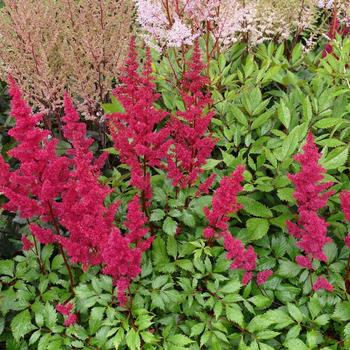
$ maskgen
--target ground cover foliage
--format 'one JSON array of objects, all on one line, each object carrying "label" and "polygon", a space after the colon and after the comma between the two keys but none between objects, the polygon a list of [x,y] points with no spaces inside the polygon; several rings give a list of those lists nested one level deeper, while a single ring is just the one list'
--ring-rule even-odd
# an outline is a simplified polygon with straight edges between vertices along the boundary
[{"label": "ground cover foliage", "polygon": [[[244,38],[218,49],[215,36],[193,35],[193,42],[162,48],[146,32],[148,44],[155,43],[150,51],[143,42],[144,34],[131,40],[124,68],[116,76],[112,99],[95,101],[104,108],[97,122],[87,121],[75,111],[82,103],[81,96],[62,96],[61,108],[41,116],[35,104],[30,107],[23,97],[29,95],[18,79],[9,78],[10,84],[2,83],[0,104],[2,157],[0,163],[1,210],[0,311],[0,346],[7,349],[226,349],[253,350],[286,349],[350,349],[350,293],[349,262],[350,180],[349,175],[350,113],[350,43],[344,22],[337,28],[331,7],[318,25],[317,41],[310,50],[304,45],[311,29],[298,33],[298,40],[269,40],[253,47]],[[319,37],[320,26],[325,26],[329,38]]]}]

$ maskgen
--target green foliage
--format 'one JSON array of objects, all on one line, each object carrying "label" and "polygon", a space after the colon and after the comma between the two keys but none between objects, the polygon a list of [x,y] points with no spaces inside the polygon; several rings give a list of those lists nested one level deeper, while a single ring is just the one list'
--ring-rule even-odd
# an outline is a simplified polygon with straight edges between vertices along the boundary
[{"label": "green foliage", "polygon": [[[297,171],[292,155],[299,151],[307,131],[311,129],[322,152],[322,163],[328,170],[327,180],[333,181],[335,193],[350,187],[349,172],[350,115],[350,71],[345,59],[350,55],[350,41],[344,41],[335,48],[340,60],[335,62],[331,55],[324,61],[314,51],[303,56],[300,44],[296,46],[289,60],[284,56],[284,46],[263,45],[255,52],[247,53],[240,43],[210,64],[212,80],[211,87],[216,114],[211,129],[218,142],[211,159],[206,164],[204,177],[214,171],[219,178],[231,173],[237,164],[246,164],[244,193],[238,199],[245,207],[230,221],[230,231],[244,242],[252,244],[259,255],[258,270],[272,269],[274,274],[265,285],[258,287],[254,281],[245,286],[241,285],[242,272],[230,270],[221,241],[209,244],[201,237],[205,222],[203,208],[211,203],[211,194],[196,199],[195,190],[189,189],[176,194],[162,170],[152,176],[155,203],[150,209],[150,220],[156,233],[152,247],[144,256],[141,275],[131,284],[132,301],[124,307],[117,306],[115,289],[110,278],[100,274],[98,267],[83,271],[77,267],[73,268],[75,288],[70,292],[67,274],[62,256],[52,247],[38,248],[39,252],[30,251],[0,261],[0,345],[7,349],[168,349],[221,349],[258,350],[287,349],[346,349],[350,347],[350,306],[343,279],[349,251],[343,244],[343,239],[349,228],[343,223],[337,194],[331,197],[328,210],[321,212],[329,223],[329,232],[335,243],[327,246],[325,251],[329,259],[326,268],[337,293],[315,292],[311,290],[312,277],[294,262],[298,251],[285,226],[287,220],[295,217],[296,211],[293,188],[286,174]],[[156,82],[162,98],[157,102],[170,111],[183,108],[181,100],[167,78],[172,74],[167,59],[156,65]],[[123,199],[117,220],[125,215],[125,203],[134,193],[128,184],[129,174],[127,167],[118,164],[100,179],[116,188],[110,199]],[[71,327],[63,327],[64,318],[55,310],[56,304],[73,301],[79,322]],[[123,112],[117,102],[104,106],[109,111]],[[114,158],[113,149],[107,149]]]}]

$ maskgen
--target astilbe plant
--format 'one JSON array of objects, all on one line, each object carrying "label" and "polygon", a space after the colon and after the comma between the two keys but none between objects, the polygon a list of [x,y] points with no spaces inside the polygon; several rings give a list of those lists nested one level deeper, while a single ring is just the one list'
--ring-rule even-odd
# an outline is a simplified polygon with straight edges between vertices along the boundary
[{"label": "astilbe plant", "polygon": [[[125,291],[130,281],[139,274],[142,254],[152,244],[152,238],[143,238],[149,233],[144,227],[146,219],[140,208],[140,199],[136,196],[129,204],[126,227],[129,231],[129,235],[123,235],[113,222],[118,203],[106,207],[104,203],[111,191],[109,187],[99,183],[100,170],[105,160],[105,156],[95,159],[89,148],[93,141],[86,137],[86,124],[79,121],[79,116],[73,106],[71,99],[66,94],[63,133],[72,148],[68,149],[65,155],[57,155],[56,150],[58,140],[37,124],[43,119],[41,114],[33,115],[30,108],[22,98],[20,91],[14,81],[10,78],[11,114],[16,120],[16,126],[8,132],[18,143],[8,154],[18,161],[18,168],[11,171],[8,164],[0,157],[1,191],[8,200],[4,207],[8,211],[17,212],[21,218],[26,219],[30,222],[29,226],[34,238],[35,248],[38,241],[43,244],[57,244],[63,255],[70,277],[71,289],[75,285],[70,266],[65,254],[66,251],[72,263],[81,263],[85,269],[92,265],[102,265],[105,273],[112,276],[114,284],[118,286],[118,297],[121,304],[126,302]],[[28,237],[22,237],[23,250],[34,248]],[[70,325],[76,321],[75,314],[69,314],[65,324]]]},{"label": "astilbe plant", "polygon": [[[211,210],[207,207],[203,209],[209,224],[204,230],[203,234],[205,238],[211,240],[220,238],[224,238],[224,246],[227,251],[227,259],[232,260],[231,269],[240,269],[246,271],[241,282],[245,285],[249,283],[253,276],[253,272],[256,268],[257,262],[257,256],[252,246],[245,248],[241,240],[233,237],[229,230],[229,214],[233,214],[243,207],[242,205],[237,202],[237,195],[243,188],[240,183],[245,179],[243,178],[244,167],[240,165],[236,169],[231,175],[221,179],[219,186],[213,194]],[[265,270],[257,274],[257,284],[263,285],[272,274],[272,270]]]},{"label": "astilbe plant", "polygon": [[170,142],[168,138],[170,129],[166,128],[157,129],[158,125],[167,117],[167,113],[161,110],[157,110],[153,105],[160,95],[155,92],[155,85],[152,77],[151,58],[149,50],[147,51],[143,71],[139,72],[138,56],[136,51],[134,37],[130,43],[130,48],[128,57],[120,79],[122,84],[113,91],[114,96],[120,101],[126,113],[114,113],[107,116],[114,145],[119,152],[121,161],[130,167],[131,179],[131,185],[137,188],[140,192],[144,206],[148,205],[152,195],[150,180],[150,167],[161,167],[161,161],[166,157]]},{"label": "astilbe plant", "polygon": [[[209,92],[206,92],[206,86],[209,82],[208,78],[201,74],[205,67],[202,61],[198,42],[196,42],[188,69],[184,74],[180,83],[179,88],[182,99],[184,103],[184,111],[179,111],[176,115],[172,115],[168,124],[172,138],[172,142],[167,159],[168,175],[174,185],[183,188],[194,184],[202,172],[202,167],[210,155],[216,143],[212,136],[208,134],[208,128],[214,113],[206,110],[212,102]],[[211,185],[208,182],[206,186]],[[205,185],[202,190],[205,191]]]},{"label": "astilbe plant", "polygon": [[[331,238],[327,236],[327,230],[328,224],[324,218],[319,215],[319,210],[326,206],[327,202],[333,191],[327,191],[328,188],[332,186],[332,182],[320,182],[324,179],[325,169],[318,163],[321,156],[315,143],[311,132],[307,135],[306,143],[303,148],[303,152],[293,158],[300,164],[301,168],[298,174],[288,175],[295,187],[294,197],[298,207],[298,220],[296,224],[288,220],[287,225],[289,234],[297,239],[297,246],[305,253],[296,257],[296,262],[302,267],[313,271],[313,261],[317,260],[321,262],[327,262],[327,257],[323,250],[324,246],[328,243],[333,242]],[[322,288],[330,291],[332,288],[327,284],[327,280],[323,278],[319,278],[313,286],[314,290]]]}]

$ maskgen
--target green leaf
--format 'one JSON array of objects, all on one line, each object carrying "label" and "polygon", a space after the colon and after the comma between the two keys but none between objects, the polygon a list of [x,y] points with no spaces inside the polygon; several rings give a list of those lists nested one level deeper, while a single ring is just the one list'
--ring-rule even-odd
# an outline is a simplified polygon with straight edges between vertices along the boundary
[{"label": "green leaf", "polygon": [[31,322],[31,316],[29,311],[28,310],[24,310],[18,314],[12,319],[11,324],[11,329],[14,337],[17,341],[21,338],[22,338],[36,328]]},{"label": "green leaf", "polygon": [[166,234],[174,236],[176,234],[177,226],[177,222],[170,217],[167,217],[164,221],[163,226],[163,230]]},{"label": "green leaf", "polygon": [[301,267],[295,263],[291,261],[285,260],[280,260],[280,264],[277,274],[283,277],[290,278],[295,277],[300,273],[301,269]]},{"label": "green leaf", "polygon": [[314,127],[315,126],[317,128],[328,128],[333,127],[333,126],[342,124],[345,121],[341,118],[332,117],[328,118],[324,118],[315,123]]},{"label": "green leaf", "polygon": [[248,231],[248,236],[247,238],[249,241],[258,240],[265,236],[267,233],[269,229],[269,223],[266,219],[258,218],[250,218],[252,219],[248,219],[246,224]]},{"label": "green leaf", "polygon": [[193,342],[190,338],[184,335],[180,334],[175,334],[177,335],[170,336],[168,339],[168,341],[176,345],[180,346],[184,346]]},{"label": "green leaf", "polygon": [[269,218],[273,217],[273,215],[270,209],[263,204],[247,196],[238,196],[238,202],[244,206],[244,210],[248,213],[256,217]]},{"label": "green leaf", "polygon": [[228,293],[234,293],[240,290],[241,286],[241,285],[240,281],[236,280],[231,280],[233,281],[230,281],[221,288],[220,287],[220,292],[227,294]]},{"label": "green leaf", "polygon": [[278,108],[278,117],[282,123],[285,127],[287,130],[289,127],[291,118],[291,114],[288,108],[285,104],[283,100],[282,100]]},{"label": "green leaf", "polygon": [[348,151],[349,151],[348,147],[345,147],[340,153],[336,154],[330,153],[325,159],[320,162],[323,167],[327,170],[336,169],[345,164],[348,158]]},{"label": "green leaf", "polygon": [[302,340],[298,339],[288,339],[284,344],[285,347],[289,350],[309,350],[309,349]]},{"label": "green leaf", "polygon": [[226,313],[227,319],[233,322],[238,324],[239,326],[244,327],[244,317],[242,312],[240,306],[236,304],[231,304],[233,305],[227,305],[226,308]]},{"label": "green leaf", "polygon": [[272,339],[276,337],[281,333],[279,332],[268,330],[264,331],[258,332],[256,336],[258,340],[261,340]]},{"label": "green leaf", "polygon": [[140,349],[141,347],[141,342],[139,334],[133,329],[131,329],[126,336],[126,343],[129,349],[134,350]]},{"label": "green leaf", "polygon": [[203,332],[205,327],[205,323],[199,323],[195,325],[191,328],[191,332],[190,337],[198,336],[199,335]]},{"label": "green leaf", "polygon": [[44,312],[45,325],[49,328],[51,329],[52,328],[56,325],[57,319],[57,314],[55,309],[51,304],[47,303],[46,303],[45,307]]},{"label": "green leaf", "polygon": [[267,111],[254,120],[254,121],[251,126],[251,130],[253,130],[261,126],[267,122],[271,117],[274,114],[275,110],[273,109],[271,109]]},{"label": "green leaf", "polygon": [[337,320],[340,321],[349,321],[350,319],[350,301],[345,301],[343,302],[338,302],[336,305],[335,310],[332,316],[332,318]]},{"label": "green leaf", "polygon": [[186,211],[184,211],[182,216],[181,217],[181,221],[186,225],[193,228],[194,226],[195,228],[196,224],[194,216]]},{"label": "green leaf", "polygon": [[187,259],[176,260],[176,265],[183,269],[187,271],[193,271],[193,265],[191,260]]},{"label": "green leaf", "polygon": [[168,236],[167,240],[167,244],[166,249],[167,249],[167,253],[174,258],[176,258],[177,254],[177,243],[176,239],[172,236]]},{"label": "green leaf", "polygon": [[203,170],[211,170],[215,168],[218,164],[222,162],[222,160],[208,159],[205,165],[203,166],[202,167]]},{"label": "green leaf", "polygon": [[314,318],[318,316],[322,309],[321,302],[320,304],[319,296],[316,294],[314,294],[310,299],[308,306],[310,313],[313,319]]},{"label": "green leaf", "polygon": [[295,320],[299,323],[303,321],[304,316],[296,305],[289,303],[287,306],[289,313],[292,317]]},{"label": "green leaf", "polygon": [[113,113],[125,113],[125,110],[121,103],[119,102],[115,96],[113,96],[111,97],[112,103],[106,103],[102,105],[104,112],[104,113],[108,114]]},{"label": "green leaf", "polygon": [[7,275],[13,277],[14,275],[14,261],[12,260],[0,260],[0,275]]},{"label": "green leaf", "polygon": [[153,210],[150,217],[150,221],[155,222],[153,221],[158,221],[162,220],[165,216],[165,214],[163,210],[159,209],[154,209],[156,210]]},{"label": "green leaf", "polygon": [[266,308],[271,305],[272,301],[269,297],[262,295],[257,295],[247,299],[259,308],[264,309],[262,308]]}]

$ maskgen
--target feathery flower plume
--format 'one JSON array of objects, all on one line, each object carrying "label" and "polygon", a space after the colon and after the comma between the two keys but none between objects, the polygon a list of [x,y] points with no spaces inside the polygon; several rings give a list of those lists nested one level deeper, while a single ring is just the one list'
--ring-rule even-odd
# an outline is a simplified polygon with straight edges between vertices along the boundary
[{"label": "feathery flower plume", "polygon": [[[295,187],[294,197],[297,202],[299,216],[297,224],[287,221],[287,226],[290,234],[298,240],[297,245],[309,259],[315,259],[321,261],[327,261],[327,258],[323,251],[324,245],[332,241],[327,235],[327,230],[328,224],[323,218],[319,216],[318,211],[326,205],[329,198],[333,193],[333,191],[326,191],[333,184],[330,182],[324,183],[320,183],[324,177],[325,169],[318,163],[321,156],[315,143],[311,131],[307,137],[306,143],[303,149],[304,153],[298,154],[294,158],[301,166],[300,172],[289,177]],[[297,261],[303,267],[311,265],[299,257]]]},{"label": "feathery flower plume", "polygon": [[[344,214],[345,218],[349,223],[350,221],[350,191],[344,191],[340,194],[341,206],[342,210]],[[350,233],[345,237],[344,241],[347,246],[350,247]]]},{"label": "feathery flower plume", "polygon": [[[242,281],[243,286],[248,284],[253,277],[253,272],[256,268],[257,256],[252,246],[245,248],[242,241],[232,236],[228,227],[229,215],[238,211],[242,206],[237,201],[237,195],[243,188],[241,183],[244,179],[243,177],[244,167],[240,165],[236,169],[229,177],[223,177],[221,181],[218,189],[214,192],[212,200],[212,209],[204,208],[204,212],[208,221],[209,225],[204,229],[203,234],[206,239],[220,238],[221,236],[224,240],[224,246],[227,252],[227,259],[232,260],[231,269],[240,269],[245,271]],[[272,274],[272,271],[266,270],[257,274],[257,284],[264,284]]]},{"label": "feathery flower plume", "polygon": [[[99,264],[103,266],[103,271],[113,277],[114,284],[118,286],[118,295],[122,304],[126,302],[125,290],[133,279],[140,273],[142,253],[150,247],[153,237],[147,238],[146,219],[140,208],[140,199],[137,195],[129,204],[126,227],[130,233],[124,237],[114,225],[114,217],[118,202],[106,208],[104,202],[111,191],[108,187],[99,183],[100,170],[105,160],[105,154],[96,160],[89,148],[93,141],[86,136],[86,125],[79,121],[79,117],[69,97],[65,96],[65,112],[63,134],[72,147],[63,155],[56,155],[57,139],[51,136],[49,132],[40,128],[38,124],[42,119],[42,115],[32,115],[30,108],[24,101],[18,88],[13,79],[10,79],[10,93],[12,97],[12,107],[11,114],[16,120],[16,126],[8,132],[17,142],[17,146],[8,153],[20,162],[16,170],[10,171],[9,166],[0,157],[0,173],[5,175],[1,180],[1,192],[9,199],[4,208],[17,213],[23,218],[37,221],[28,225],[32,233],[43,244],[59,244],[66,250],[72,262],[81,264],[85,267]],[[68,327],[77,321],[76,315],[71,313],[68,304],[64,306],[57,305],[58,311],[68,316],[65,323]],[[25,236],[22,240],[24,249],[31,249],[31,243]]]},{"label": "feathery flower plume", "polygon": [[215,141],[210,135],[206,135],[208,131],[208,127],[213,116],[213,112],[208,112],[204,109],[212,102],[209,93],[203,92],[208,81],[207,77],[201,75],[204,65],[201,59],[199,44],[197,40],[193,53],[192,58],[189,64],[189,70],[185,72],[180,84],[180,93],[185,106],[185,111],[179,111],[176,116],[172,116],[169,123],[169,127],[171,131],[172,143],[168,157],[168,176],[172,181],[174,186],[178,185],[183,188],[193,185],[203,171],[202,167],[210,155],[215,145]]},{"label": "feathery flower plume", "polygon": [[141,191],[143,199],[147,204],[152,195],[149,168],[154,166],[161,167],[161,160],[166,157],[169,146],[168,136],[169,132],[167,128],[157,129],[157,125],[165,119],[167,115],[166,111],[157,110],[153,105],[160,95],[155,92],[155,85],[152,78],[151,57],[148,49],[144,68],[142,73],[138,72],[138,58],[135,46],[135,41],[132,37],[130,44],[129,54],[121,76],[122,85],[116,88],[113,93],[115,97],[119,100],[125,109],[125,113],[115,113],[108,115],[110,129],[115,147],[119,152],[121,161],[130,167],[131,177],[131,184]]},{"label": "feathery flower plume", "polygon": [[325,291],[333,292],[333,287],[327,280],[327,279],[321,276],[320,276],[313,285],[313,290],[316,291],[322,289],[327,290]]}]

